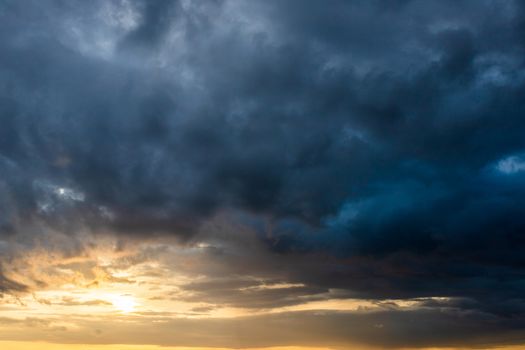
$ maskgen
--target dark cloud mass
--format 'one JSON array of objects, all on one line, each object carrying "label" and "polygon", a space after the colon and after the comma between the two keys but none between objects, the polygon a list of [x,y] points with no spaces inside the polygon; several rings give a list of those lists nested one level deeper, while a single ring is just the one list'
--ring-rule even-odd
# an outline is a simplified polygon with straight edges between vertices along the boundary
[{"label": "dark cloud mass", "polygon": [[[220,240],[206,225],[222,212],[232,213],[230,219],[253,230],[264,253],[245,259],[243,241],[221,242],[231,250],[209,255],[232,269],[241,269],[302,285],[288,290],[268,289],[260,297],[246,292],[235,296],[214,285],[187,284],[186,288],[223,303],[265,308],[274,300],[276,306],[290,305],[295,297],[315,298],[333,288],[347,296],[369,299],[452,297],[454,305],[427,305],[431,308],[452,307],[468,315],[457,332],[476,333],[478,323],[488,324],[498,342],[515,342],[525,323],[525,5],[519,1],[466,0],[462,1],[280,1],[124,1],[16,1],[0,1],[0,237],[5,238],[52,229],[73,235],[77,230],[112,231],[134,239],[158,235],[173,235],[185,242]],[[26,288],[4,277],[0,269],[0,293]],[[389,337],[396,346],[410,344],[404,333],[393,332]],[[424,345],[445,344],[434,333]]]}]

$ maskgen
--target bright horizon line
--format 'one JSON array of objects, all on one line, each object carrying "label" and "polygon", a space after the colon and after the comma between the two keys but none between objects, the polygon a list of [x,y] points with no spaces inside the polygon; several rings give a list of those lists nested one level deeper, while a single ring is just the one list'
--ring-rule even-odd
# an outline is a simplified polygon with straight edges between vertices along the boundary
[{"label": "bright horizon line", "polygon": [[[93,344],[55,343],[35,341],[0,341],[0,348],[7,350],[32,350],[36,349],[41,350],[234,350],[326,350],[342,349],[343,348],[320,347],[298,346],[280,346],[264,347],[242,348],[206,347],[165,346],[156,345],[118,344]],[[426,347],[424,348],[391,348],[394,350],[458,350],[481,349],[480,348],[458,347]],[[523,350],[523,346],[519,345],[511,345],[509,346],[504,346],[484,347],[483,350]],[[362,345],[356,345],[356,346],[344,348],[350,350],[366,350],[381,349]]]}]

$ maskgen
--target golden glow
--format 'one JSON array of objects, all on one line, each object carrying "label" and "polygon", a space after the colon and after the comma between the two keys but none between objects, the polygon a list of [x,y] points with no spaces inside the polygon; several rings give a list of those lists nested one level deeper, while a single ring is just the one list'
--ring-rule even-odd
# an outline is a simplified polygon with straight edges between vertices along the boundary
[{"label": "golden glow", "polygon": [[[258,309],[236,306],[230,300],[227,289],[215,299],[185,286],[197,283],[222,283],[221,277],[207,276],[198,272],[206,258],[199,255],[203,248],[198,247],[151,243],[117,249],[118,244],[107,237],[107,241],[98,240],[81,254],[74,256],[62,256],[35,249],[4,264],[4,273],[9,279],[29,286],[31,292],[3,296],[0,303],[0,340],[0,350],[174,350],[209,349],[220,350],[220,346],[250,345],[251,341],[239,340],[237,330],[245,326],[244,319],[237,323],[242,316],[250,326],[244,331],[259,335],[259,322],[267,327],[266,321],[253,321],[253,317],[268,320],[280,313],[290,314],[308,312],[347,312],[364,313],[392,308],[408,310],[420,307],[421,300],[390,300],[381,302],[366,300],[341,298],[341,291],[335,290],[323,291],[318,300],[299,299],[299,303]],[[286,295],[289,290],[296,290],[306,286],[295,283],[278,283],[255,276],[240,276],[243,282],[252,280],[257,283],[237,286],[232,282],[231,292],[243,296],[277,294]],[[298,347],[274,347],[269,350],[318,350],[318,348]],[[193,344],[218,348],[188,347],[169,347],[178,344]],[[253,346],[268,344],[263,336]],[[375,349],[358,345],[347,350]],[[126,345],[105,345],[122,343],[130,342]],[[163,344],[163,347],[147,344]],[[34,342],[44,340],[50,343]],[[504,349],[521,349],[509,347]],[[64,345],[55,342],[69,343]]]},{"label": "golden glow", "polygon": [[[40,342],[27,342],[5,341],[0,341],[0,349],[11,350],[92,350],[231,350],[228,348],[197,347],[169,347],[149,345],[131,345],[123,344],[101,345],[73,344],[59,344]],[[284,346],[283,347],[251,348],[251,350],[333,350],[330,348],[312,347]],[[501,346],[497,347],[484,348],[484,350],[524,350],[523,346]],[[467,348],[421,348],[418,350],[467,350]],[[374,348],[358,346],[347,349],[350,350],[375,350]],[[400,350],[409,350],[407,349],[397,349]],[[235,349],[238,350],[246,350],[244,349]]]},{"label": "golden glow", "polygon": [[137,303],[133,297],[128,295],[109,295],[108,298],[116,309],[124,313],[128,313],[134,311],[137,305]]},{"label": "golden glow", "polygon": [[[80,350],[230,350],[227,348],[203,347],[169,347],[149,345],[130,345],[124,344],[102,345],[70,344],[59,344],[40,342],[24,342],[4,341],[0,341],[0,349],[11,350]],[[330,350],[330,348],[304,347],[299,347],[289,346],[286,347],[253,348],[253,350]],[[236,349],[240,350],[244,349]]]}]

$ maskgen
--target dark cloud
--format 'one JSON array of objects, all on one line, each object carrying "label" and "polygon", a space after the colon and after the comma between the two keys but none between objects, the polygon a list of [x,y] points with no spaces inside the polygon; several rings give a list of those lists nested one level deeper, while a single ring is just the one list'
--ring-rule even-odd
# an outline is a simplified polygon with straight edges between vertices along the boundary
[{"label": "dark cloud", "polygon": [[138,26],[129,32],[124,39],[122,43],[123,46],[136,46],[148,48],[148,49],[154,47],[160,43],[173,23],[176,22],[176,12],[179,1],[169,0],[162,0],[153,2],[145,1],[141,1],[137,3],[141,15],[140,17]]},{"label": "dark cloud", "polygon": [[[113,1],[109,2],[5,1],[0,5],[0,231],[5,240],[36,226],[68,233],[81,229],[108,230],[136,238],[170,233],[190,244],[199,240],[225,239],[213,233],[201,234],[220,212],[232,212],[232,220],[256,232],[255,257],[246,257],[238,243],[224,242],[209,255],[232,270],[252,269],[253,274],[303,284],[302,288],[230,295],[218,287],[200,287],[221,302],[265,307],[265,300],[284,304],[298,295],[314,296],[334,287],[360,298],[412,298],[440,295],[472,300],[505,323],[523,316],[525,219],[525,136],[523,5],[517,1],[398,1],[386,3],[378,1],[256,1],[248,3],[233,1]],[[5,277],[0,278],[0,291],[24,289]],[[280,273],[271,272],[269,258],[281,262]]]},{"label": "dark cloud", "polygon": [[260,281],[236,279],[225,279],[223,280],[210,280],[203,282],[195,282],[183,285],[180,288],[182,295],[176,295],[174,299],[192,302],[197,302],[203,300],[225,306],[230,306],[248,308],[268,309],[272,308],[295,305],[310,301],[325,300],[329,298],[327,294],[330,291],[326,288],[313,287],[301,285],[292,285],[272,283],[272,281]]}]

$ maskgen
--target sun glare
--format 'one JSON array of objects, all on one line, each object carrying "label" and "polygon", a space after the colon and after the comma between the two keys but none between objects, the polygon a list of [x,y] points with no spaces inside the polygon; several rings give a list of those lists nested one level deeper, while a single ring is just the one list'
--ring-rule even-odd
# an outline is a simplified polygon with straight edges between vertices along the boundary
[{"label": "sun glare", "polygon": [[112,295],[109,299],[115,308],[119,311],[125,313],[133,312],[136,308],[137,304],[135,300],[132,296],[126,295]]}]

